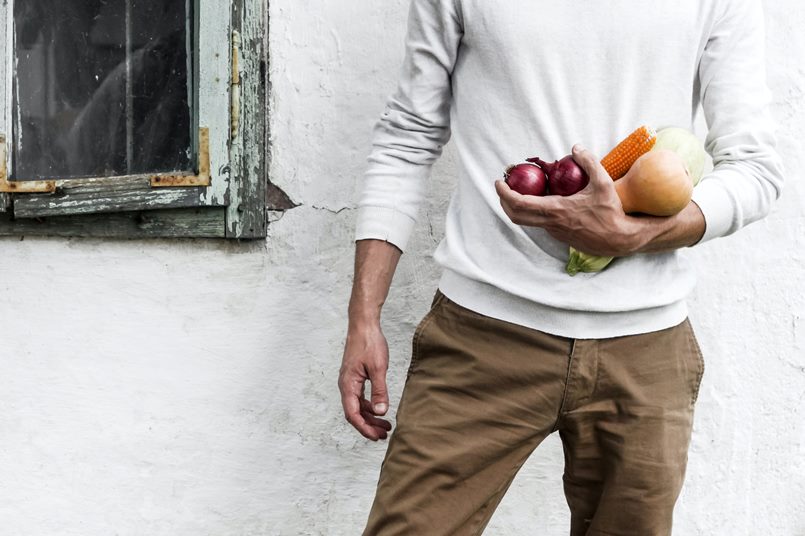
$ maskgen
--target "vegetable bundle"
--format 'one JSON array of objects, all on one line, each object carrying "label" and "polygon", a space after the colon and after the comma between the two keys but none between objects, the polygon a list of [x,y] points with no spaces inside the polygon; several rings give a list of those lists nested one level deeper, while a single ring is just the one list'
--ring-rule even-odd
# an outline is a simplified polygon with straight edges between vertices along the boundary
[{"label": "vegetable bundle", "polygon": [[[646,126],[641,126],[624,139],[608,154],[602,159],[601,164],[615,182],[615,187],[626,213],[640,213],[655,216],[673,216],[686,207],[691,200],[693,188],[701,179],[706,161],[706,153],[702,144],[694,134],[685,129],[673,127],[663,129],[657,132]],[[581,168],[569,156],[550,165],[538,158],[528,158],[526,163],[509,167],[506,172],[506,181],[511,188],[525,195],[572,195],[585,187],[589,180]],[[590,255],[570,247],[570,254],[566,269],[568,274],[575,275],[579,272],[598,272],[605,269],[614,258]]]}]

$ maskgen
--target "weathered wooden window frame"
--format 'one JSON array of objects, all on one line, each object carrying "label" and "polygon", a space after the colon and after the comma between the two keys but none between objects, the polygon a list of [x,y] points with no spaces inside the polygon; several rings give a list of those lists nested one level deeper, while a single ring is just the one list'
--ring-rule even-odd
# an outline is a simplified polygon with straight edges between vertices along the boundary
[{"label": "weathered wooden window frame", "polygon": [[13,46],[13,3],[20,0],[0,1],[0,25],[6,29],[7,38],[0,42],[0,149],[0,235],[53,235],[68,236],[257,238],[266,236],[266,207],[267,191],[266,160],[267,120],[266,116],[267,56],[266,52],[268,0],[199,1],[196,25],[198,33],[198,119],[199,173],[193,176],[162,177],[147,175],[42,181],[9,181],[8,165],[11,122],[11,94]]}]

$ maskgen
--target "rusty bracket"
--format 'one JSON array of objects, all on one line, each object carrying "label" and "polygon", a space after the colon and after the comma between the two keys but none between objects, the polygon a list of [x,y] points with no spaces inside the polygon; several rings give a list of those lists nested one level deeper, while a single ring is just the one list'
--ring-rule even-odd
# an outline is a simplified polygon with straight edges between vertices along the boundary
[{"label": "rusty bracket", "polygon": [[239,66],[239,61],[241,42],[240,32],[234,29],[232,37],[232,57],[231,61],[232,65],[231,84],[230,123],[230,138],[234,140],[237,136],[239,126],[240,114],[240,96],[241,86]]},{"label": "rusty bracket", "polygon": [[199,130],[199,170],[197,175],[177,174],[179,175],[154,175],[150,177],[150,183],[151,187],[176,187],[199,186],[210,186],[211,182],[210,163],[209,136],[209,128],[202,126]]},{"label": "rusty bracket", "polygon": [[39,192],[54,192],[56,188],[56,181],[50,180],[8,181],[7,152],[6,135],[0,134],[0,192],[26,193]]},{"label": "rusty bracket", "polygon": [[[154,175],[150,177],[150,186],[155,187],[177,187],[200,186],[210,186],[211,182],[209,142],[209,130],[206,126],[199,129],[199,172],[195,175],[184,174],[168,175]],[[44,193],[55,192],[58,185],[75,181],[70,179],[58,180],[20,180],[10,181],[8,177],[7,156],[7,143],[5,135],[0,134],[0,192],[15,193]]]}]

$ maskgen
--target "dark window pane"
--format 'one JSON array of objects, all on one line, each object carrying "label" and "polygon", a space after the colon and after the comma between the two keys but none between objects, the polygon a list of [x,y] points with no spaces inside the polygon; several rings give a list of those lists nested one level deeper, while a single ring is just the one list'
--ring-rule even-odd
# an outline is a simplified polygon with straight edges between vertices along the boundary
[{"label": "dark window pane", "polygon": [[194,136],[192,74],[193,61],[188,51],[193,40],[192,0],[23,0],[14,3],[16,69],[13,97],[13,179],[23,180],[191,171],[195,164],[193,145]]}]

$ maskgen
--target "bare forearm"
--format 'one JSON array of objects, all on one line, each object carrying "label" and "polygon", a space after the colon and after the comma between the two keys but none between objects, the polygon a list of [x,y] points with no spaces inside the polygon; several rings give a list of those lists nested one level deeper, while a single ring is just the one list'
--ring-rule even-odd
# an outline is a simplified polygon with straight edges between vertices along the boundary
[{"label": "bare forearm", "polygon": [[360,240],[356,242],[355,261],[355,272],[349,308],[349,320],[351,325],[369,322],[374,323],[379,322],[381,309],[388,294],[392,279],[401,254],[400,250],[390,243],[379,240]]},{"label": "bare forearm", "polygon": [[635,218],[639,240],[633,253],[656,253],[669,251],[693,245],[701,239],[705,231],[705,219],[700,209],[694,202],[690,202],[687,207],[675,216],[667,217],[641,217]]},{"label": "bare forearm", "polygon": [[[359,240],[356,244],[354,281],[349,307],[349,326],[339,374],[339,385],[345,417],[362,435],[373,441],[387,438],[392,423],[381,418],[389,408],[389,401],[386,377],[388,366],[388,346],[380,326],[380,312],[387,295],[401,252],[397,247],[387,242],[378,240]],[[367,400],[364,394],[367,380],[371,383],[371,399]]]}]

